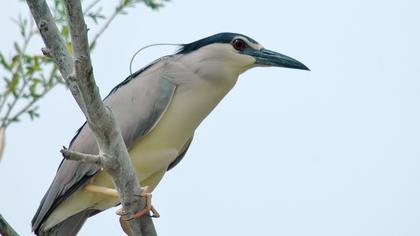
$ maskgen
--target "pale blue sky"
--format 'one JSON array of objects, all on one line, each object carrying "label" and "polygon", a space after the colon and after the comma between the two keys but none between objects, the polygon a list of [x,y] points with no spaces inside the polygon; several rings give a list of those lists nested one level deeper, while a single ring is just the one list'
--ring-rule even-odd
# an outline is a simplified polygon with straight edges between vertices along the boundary
[{"label": "pale blue sky", "polygon": [[[273,68],[259,68],[246,72],[233,90],[199,128],[185,160],[165,177],[154,193],[154,204],[163,216],[155,221],[159,235],[222,235],[353,236],[409,236],[420,235],[420,13],[420,2],[415,0],[387,1],[327,1],[187,1],[174,0],[157,13],[143,7],[130,10],[128,15],[117,19],[100,41],[93,55],[95,74],[103,95],[127,76],[130,57],[139,48],[150,43],[164,42],[185,43],[223,31],[239,32],[250,36],[268,48],[298,59],[311,68],[311,72]],[[30,221],[42,197],[52,180],[61,158],[59,152],[60,147],[67,144],[84,120],[70,94],[63,88],[57,88],[41,102],[41,118],[33,122],[26,121],[8,129],[6,151],[0,166],[0,182],[1,190],[0,211],[22,235],[30,235]],[[94,217],[86,223],[80,235],[123,235],[113,209]],[[0,22],[2,30],[0,45],[4,52],[19,32],[9,19],[26,10],[26,5],[9,1],[0,8]],[[135,61],[136,69],[160,56],[173,52],[173,48],[154,48],[140,55]],[[31,49],[39,50],[41,44]]]}]

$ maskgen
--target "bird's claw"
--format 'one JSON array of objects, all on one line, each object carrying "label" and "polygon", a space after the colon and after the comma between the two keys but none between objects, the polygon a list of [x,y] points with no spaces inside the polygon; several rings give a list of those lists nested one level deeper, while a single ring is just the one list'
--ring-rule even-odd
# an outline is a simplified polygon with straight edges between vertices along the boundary
[{"label": "bird's claw", "polygon": [[150,187],[146,186],[142,188],[142,190],[141,194],[138,195],[146,198],[146,207],[141,210],[140,210],[130,217],[126,217],[127,215],[123,208],[120,208],[116,213],[116,214],[122,216],[119,218],[123,218],[123,220],[127,221],[135,219],[147,214],[150,210],[152,213],[153,214],[149,217],[158,218],[160,217],[160,215],[156,209],[153,206],[151,201],[152,195],[149,190],[149,188]]},{"label": "bird's claw", "polygon": [[149,190],[149,186],[146,186],[142,188],[142,193],[138,196],[145,197],[146,199],[146,204],[145,208],[137,212],[133,215],[131,217],[127,217],[128,214],[125,212],[123,208],[121,208],[115,213],[120,216],[119,221],[121,226],[123,230],[127,235],[131,236],[131,231],[129,226],[128,221],[139,218],[140,217],[147,214],[150,210],[153,214],[149,216],[152,217],[156,218],[160,217],[160,215],[157,211],[152,205],[151,201],[152,195]]}]

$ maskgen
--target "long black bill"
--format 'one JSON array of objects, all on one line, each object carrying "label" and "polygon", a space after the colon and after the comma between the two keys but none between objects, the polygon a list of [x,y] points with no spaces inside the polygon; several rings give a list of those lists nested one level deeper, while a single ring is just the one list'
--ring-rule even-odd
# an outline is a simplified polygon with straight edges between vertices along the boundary
[{"label": "long black bill", "polygon": [[256,64],[266,66],[274,66],[288,68],[306,70],[310,70],[309,68],[302,63],[292,58],[282,54],[269,50],[263,48],[259,50],[256,50],[252,49],[243,53],[252,56],[256,59]]}]

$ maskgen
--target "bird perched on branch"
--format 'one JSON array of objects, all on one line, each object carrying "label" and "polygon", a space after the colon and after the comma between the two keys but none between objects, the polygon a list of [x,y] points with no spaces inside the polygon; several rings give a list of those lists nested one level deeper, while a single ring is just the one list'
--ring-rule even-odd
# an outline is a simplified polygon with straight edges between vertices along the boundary
[{"label": "bird perched on branch", "polygon": [[[294,59],[276,52],[268,50],[249,37],[235,33],[220,33],[182,46],[178,52],[172,55],[163,57],[142,69],[134,73],[114,88],[104,100],[105,105],[111,108],[119,126],[141,185],[148,186],[152,192],[166,172],[178,164],[187,152],[196,129],[203,120],[232,88],[237,81],[240,74],[253,67],[270,66],[309,70],[305,65]],[[32,222],[32,228],[36,235],[76,235],[87,218],[120,203],[110,177],[96,165],[63,159],[51,185],[41,202]],[[70,150],[90,154],[98,154],[98,149],[94,136],[86,122],[79,130],[70,143]]]}]

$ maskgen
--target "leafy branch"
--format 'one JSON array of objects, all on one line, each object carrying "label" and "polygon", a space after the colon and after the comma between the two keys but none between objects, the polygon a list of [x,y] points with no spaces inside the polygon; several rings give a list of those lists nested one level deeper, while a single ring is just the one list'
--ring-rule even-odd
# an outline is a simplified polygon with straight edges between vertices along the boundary
[{"label": "leafy branch", "polygon": [[[26,18],[21,15],[12,21],[19,27],[20,36],[23,40],[16,40],[13,44],[12,56],[6,56],[6,53],[0,50],[0,72],[4,71],[0,85],[0,128],[5,129],[11,124],[19,122],[25,114],[32,120],[40,116],[38,111],[39,107],[37,103],[42,98],[57,85],[64,84],[63,80],[59,74],[56,66],[48,55],[41,55],[28,53],[27,48],[34,43],[34,36],[39,36],[39,32],[36,28],[29,14]],[[127,10],[136,6],[142,3],[154,10],[156,10],[163,6],[163,2],[167,2],[168,0],[159,1],[153,0],[120,0],[111,13],[107,16],[104,12],[100,0],[94,0],[88,1],[84,1],[85,8],[84,15],[95,27],[96,31],[91,41],[90,49],[93,50],[99,39],[108,28],[117,16],[127,14]],[[66,43],[67,48],[69,52],[73,51],[72,45],[70,39],[70,34],[66,19],[66,9],[62,0],[54,0],[50,5],[56,23],[60,32]]]},{"label": "leafy branch", "polygon": [[[45,55],[28,52],[28,48],[31,48],[36,43],[33,39],[41,35],[34,25],[32,17],[28,14],[25,18],[20,14],[17,19],[12,20],[18,26],[20,39],[13,42],[13,49],[10,53],[0,50],[0,161],[2,156],[5,144],[5,130],[12,124],[18,123],[25,116],[29,117],[32,121],[40,116],[38,103],[40,99],[46,96],[55,86],[65,84],[63,79],[60,75],[57,67],[47,52],[43,51]],[[127,14],[127,10],[136,6],[141,3],[154,10],[160,9],[167,0],[158,1],[156,0],[120,0],[111,13],[106,17],[101,4],[101,0],[84,0],[84,16],[89,20],[89,24],[94,26],[89,32],[95,33],[89,47],[91,52],[100,38],[117,16]],[[64,40],[69,53],[73,53],[73,47],[70,38],[70,30],[67,23],[66,13],[66,9],[62,0],[54,0],[50,3],[52,13],[56,24],[61,35]]]}]

